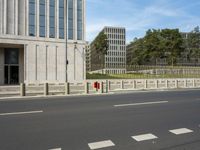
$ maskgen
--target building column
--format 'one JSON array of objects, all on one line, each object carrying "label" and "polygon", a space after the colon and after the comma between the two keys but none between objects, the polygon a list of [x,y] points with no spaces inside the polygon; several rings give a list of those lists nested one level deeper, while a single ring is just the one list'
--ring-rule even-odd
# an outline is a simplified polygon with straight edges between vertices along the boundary
[{"label": "building column", "polygon": [[29,36],[29,0],[26,0],[25,3],[25,30],[24,28],[25,32],[25,35],[28,36]]},{"label": "building column", "polygon": [[58,40],[59,38],[59,0],[56,0],[55,9],[55,22],[56,20],[55,29],[55,34],[56,32],[55,36]]},{"label": "building column", "polygon": [[86,23],[85,25],[86,19],[86,12],[85,14],[86,6],[86,0],[83,0],[83,7],[82,12],[83,10],[82,14],[83,12],[83,40],[87,39],[86,38],[86,33],[85,35],[86,27]]},{"label": "building column", "polygon": [[74,10],[73,8],[74,14],[74,40],[77,40],[77,0],[74,0],[74,8],[73,6]]},{"label": "building column", "polygon": [[14,9],[15,7],[14,11],[15,9],[14,14],[14,34],[17,35],[18,35],[18,20],[19,22],[18,17],[19,19],[18,14],[19,16],[18,7],[19,6],[18,3],[19,3],[18,0],[14,0]]},{"label": "building column", "polygon": [[40,20],[40,8],[39,10],[40,6],[40,3],[39,2],[41,1],[37,0],[36,1],[36,37],[37,37],[41,36],[39,35],[39,31],[40,27],[39,28],[40,23],[39,18]]},{"label": "building column", "polygon": [[6,34],[7,32],[7,0],[3,0],[3,34]]},{"label": "building column", "polygon": [[7,10],[7,17],[6,15],[7,19],[7,23],[6,27],[7,29],[7,33],[12,35],[15,34],[15,3],[16,1],[11,0],[7,0],[7,7],[8,5]]},{"label": "building column", "polygon": [[49,13],[50,15],[49,10],[50,12],[49,4],[49,0],[46,0],[46,37],[49,38]]},{"label": "building column", "polygon": [[27,31],[26,32],[27,28],[26,25],[29,25],[25,23],[27,20],[27,12],[26,3],[27,1],[22,0],[18,0],[18,6],[19,4],[18,11],[17,22],[16,20],[17,24],[17,28],[16,26],[17,35],[24,35],[22,36],[26,35]]}]

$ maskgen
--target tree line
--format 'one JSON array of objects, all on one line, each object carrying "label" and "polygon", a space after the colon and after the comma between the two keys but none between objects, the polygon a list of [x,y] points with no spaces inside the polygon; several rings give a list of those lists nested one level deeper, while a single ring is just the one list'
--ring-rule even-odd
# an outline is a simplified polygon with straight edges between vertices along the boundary
[{"label": "tree line", "polygon": [[182,33],[177,29],[149,29],[146,33],[146,35],[142,38],[135,38],[133,42],[132,42],[127,46],[127,50],[128,50],[131,57],[127,63],[130,65],[137,65],[156,64],[157,59],[162,59],[166,61],[166,63],[170,65],[172,64],[176,64],[178,60],[176,59],[180,58],[188,60],[192,59],[196,59],[200,58],[200,34],[199,27],[194,27],[196,28],[192,31],[187,33]]}]

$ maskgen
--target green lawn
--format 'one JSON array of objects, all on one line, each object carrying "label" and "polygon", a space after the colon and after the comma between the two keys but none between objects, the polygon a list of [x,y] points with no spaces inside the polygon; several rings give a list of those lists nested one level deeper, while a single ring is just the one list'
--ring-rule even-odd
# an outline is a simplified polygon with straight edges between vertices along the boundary
[{"label": "green lawn", "polygon": [[111,74],[107,75],[109,74],[104,75],[100,74],[87,74],[87,79],[145,79],[149,78],[147,79],[160,78],[200,78],[200,77],[199,73],[198,75],[194,75],[190,74],[186,75],[180,74],[181,75],[175,74],[176,75],[170,74],[158,75],[144,74],[140,74],[136,73],[138,74]]}]

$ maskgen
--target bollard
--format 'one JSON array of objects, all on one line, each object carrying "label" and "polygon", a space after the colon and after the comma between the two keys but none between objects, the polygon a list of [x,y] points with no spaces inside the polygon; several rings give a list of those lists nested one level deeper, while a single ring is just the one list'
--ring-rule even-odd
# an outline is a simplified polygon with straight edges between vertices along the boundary
[{"label": "bollard", "polygon": [[166,80],[166,87],[168,90],[168,80]]},{"label": "bollard", "polygon": [[175,80],[175,88],[178,88],[178,80]]},{"label": "bollard", "polygon": [[110,93],[111,89],[111,81],[108,81],[108,90]]},{"label": "bollard", "polygon": [[21,97],[26,96],[26,91],[25,93],[26,88],[25,90],[25,85],[26,84],[22,83],[20,85],[20,95]]},{"label": "bollard", "polygon": [[148,80],[144,80],[145,84],[144,82],[144,89],[147,89],[147,84]]},{"label": "bollard", "polygon": [[87,82],[85,82],[85,94],[89,94],[89,83]]},{"label": "bollard", "polygon": [[103,88],[104,84],[102,81],[100,84],[100,92],[101,94],[104,93],[104,86]]},{"label": "bollard", "polygon": [[109,93],[110,88],[109,84],[110,84],[108,80],[106,80],[106,93]]},{"label": "bollard", "polygon": [[159,80],[155,80],[155,88],[158,89],[159,87],[158,88],[159,83]]},{"label": "bollard", "polygon": [[47,96],[49,93],[49,88],[48,90],[49,86],[48,88],[48,83],[44,83],[44,96]]},{"label": "bollard", "polygon": [[121,84],[121,89],[124,89],[124,81],[122,79]]},{"label": "bollard", "polygon": [[193,79],[193,87],[197,86],[195,84],[195,79]]},{"label": "bollard", "polygon": [[133,89],[136,89],[136,81],[134,79],[133,84]]},{"label": "bollard", "polygon": [[65,95],[69,95],[70,93],[70,83],[66,82],[65,85]]},{"label": "bollard", "polygon": [[184,88],[187,88],[187,79],[185,79],[184,82]]}]

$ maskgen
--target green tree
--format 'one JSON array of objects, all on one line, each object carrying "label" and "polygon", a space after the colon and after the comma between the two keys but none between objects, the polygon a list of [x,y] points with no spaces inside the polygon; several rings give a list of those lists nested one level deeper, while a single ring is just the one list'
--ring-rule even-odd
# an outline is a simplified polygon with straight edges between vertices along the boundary
[{"label": "green tree", "polygon": [[[91,44],[91,45],[90,49],[91,47],[92,57],[92,64],[95,64],[95,66],[93,67],[98,67],[99,70],[100,69],[104,68],[105,62],[105,55],[107,54],[109,47],[108,39],[106,34],[103,31],[99,33],[99,34]],[[95,68],[96,70],[97,68]]]},{"label": "green tree", "polygon": [[167,29],[159,30],[151,29],[146,32],[146,33],[145,37],[138,40],[136,40],[130,44],[132,46],[129,46],[132,52],[133,58],[131,63],[134,64],[143,64],[156,63],[156,59],[159,58],[166,58],[169,64],[175,64],[176,62],[177,57],[179,57],[184,50],[184,46],[183,45],[184,43],[181,35],[178,29]]}]

